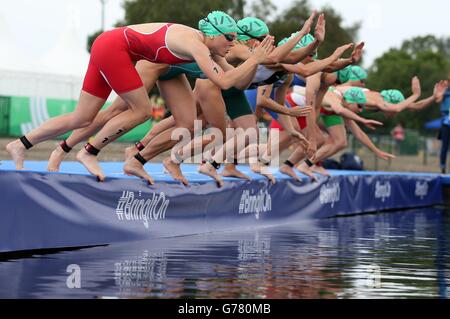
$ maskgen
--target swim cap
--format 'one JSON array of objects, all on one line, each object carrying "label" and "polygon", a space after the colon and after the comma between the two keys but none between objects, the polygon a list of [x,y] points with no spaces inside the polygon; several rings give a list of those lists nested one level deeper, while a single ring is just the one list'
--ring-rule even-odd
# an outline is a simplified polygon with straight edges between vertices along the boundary
[{"label": "swim cap", "polygon": [[[277,45],[278,47],[283,45],[291,39],[289,38],[285,38],[280,41],[279,42]],[[293,51],[300,49],[301,47],[299,43],[297,43],[292,50]]]},{"label": "swim cap", "polygon": [[352,87],[346,91],[343,95],[345,101],[349,103],[352,103],[363,104],[367,103],[367,99],[362,89],[358,87]]},{"label": "swim cap", "polygon": [[[301,39],[299,43],[301,46],[302,47],[306,47],[315,41],[315,39],[311,34],[307,34]],[[291,35],[294,36],[297,34],[295,33]]]},{"label": "swim cap", "polygon": [[238,35],[238,40],[245,41],[250,40],[252,36],[257,38],[269,34],[269,29],[265,22],[257,18],[253,17],[247,17],[242,19],[237,22],[237,27],[239,28]]},{"label": "swim cap", "polygon": [[398,90],[393,89],[389,90],[385,90],[380,92],[380,93],[385,101],[392,104],[396,104],[400,103],[405,100],[405,99],[404,95]]},{"label": "swim cap", "polygon": [[[315,39],[311,34],[307,34],[300,40],[298,44],[299,44],[300,48],[306,47],[315,41]],[[313,57],[313,59],[317,59],[318,56],[316,52]],[[290,36],[293,37],[295,36],[299,33],[294,33]]]},{"label": "swim cap", "polygon": [[367,79],[367,72],[362,68],[358,66],[354,66],[350,65],[341,70],[340,69],[337,73],[340,83],[345,83],[349,81],[359,81]]},{"label": "swim cap", "polygon": [[220,11],[214,11],[209,13],[207,17],[199,21],[199,30],[206,35],[211,36],[218,36],[222,34],[217,30],[219,30],[223,33],[237,33],[239,30],[235,21],[233,18],[224,12]]}]

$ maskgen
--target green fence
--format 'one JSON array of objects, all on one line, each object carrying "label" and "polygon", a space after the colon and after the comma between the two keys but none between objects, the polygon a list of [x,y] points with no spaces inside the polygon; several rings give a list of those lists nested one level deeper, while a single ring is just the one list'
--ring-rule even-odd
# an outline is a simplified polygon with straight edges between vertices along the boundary
[{"label": "green fence", "polygon": [[9,124],[10,118],[10,104],[11,98],[9,97],[0,96],[0,136],[7,136],[9,133],[10,128]]},{"label": "green fence", "polygon": [[[0,135],[18,137],[23,135],[37,127],[50,118],[71,112],[75,109],[77,101],[73,100],[53,99],[38,97],[0,97]],[[120,138],[119,141],[127,141],[127,142],[140,140],[152,127],[153,121],[147,121]],[[66,139],[70,132],[60,137]],[[111,103],[107,103],[104,108],[108,107]]]},{"label": "green fence", "polygon": [[360,156],[365,163],[366,169],[373,170],[415,171],[437,172],[438,168],[438,157],[440,149],[440,142],[436,138],[436,134],[432,133],[425,135],[418,131],[406,129],[404,141],[396,142],[390,135],[384,134],[370,134],[369,137],[378,148],[386,152],[393,154],[398,158],[386,161],[379,158],[359,142],[353,135],[349,134],[349,148],[344,152],[351,151]]}]

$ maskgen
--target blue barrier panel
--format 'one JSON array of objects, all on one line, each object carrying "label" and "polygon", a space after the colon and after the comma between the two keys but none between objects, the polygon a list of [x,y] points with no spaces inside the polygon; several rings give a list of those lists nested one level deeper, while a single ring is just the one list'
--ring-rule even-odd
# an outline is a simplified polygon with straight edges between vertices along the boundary
[{"label": "blue barrier panel", "polygon": [[274,171],[278,183],[271,185],[264,177],[253,174],[243,165],[242,170],[253,178],[251,182],[227,178],[224,187],[219,189],[213,181],[197,173],[195,165],[184,165],[183,170],[191,185],[186,187],[164,175],[160,164],[147,164],[146,169],[155,177],[156,185],[150,186],[137,178],[121,175],[121,163],[105,163],[101,165],[107,174],[107,182],[99,183],[77,163],[63,163],[62,173],[47,173],[43,162],[29,162],[30,171],[15,171],[11,162],[4,162],[0,170],[0,198],[3,204],[0,213],[0,252],[6,252],[37,249],[98,245],[116,242],[178,236],[243,228],[286,224],[299,221],[392,209],[423,207],[442,203],[441,180],[438,175],[426,174],[397,174],[366,172],[334,172],[331,178],[321,178],[317,184],[305,179],[300,183]]}]

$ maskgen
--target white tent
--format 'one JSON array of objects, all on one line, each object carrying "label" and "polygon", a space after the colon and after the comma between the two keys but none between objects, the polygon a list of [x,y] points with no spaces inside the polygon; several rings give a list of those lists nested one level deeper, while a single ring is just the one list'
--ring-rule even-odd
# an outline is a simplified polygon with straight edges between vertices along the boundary
[{"label": "white tent", "polygon": [[79,7],[72,3],[68,8],[66,14],[67,18],[66,23],[60,34],[59,39],[55,39],[55,45],[51,47],[41,60],[39,64],[42,69],[41,72],[45,72],[82,77],[87,69],[89,59],[89,55],[86,49],[87,41],[82,35],[80,24],[81,22],[81,15]]},{"label": "white tent", "polygon": [[[89,61],[89,55],[86,49],[87,40],[81,29],[81,7],[78,0],[64,0],[69,2],[66,13],[63,14],[65,23],[54,40],[54,45],[49,47],[47,52],[42,52],[42,58],[37,58],[28,52],[20,50],[6,21],[0,14],[0,37],[1,41],[0,52],[0,96],[14,96],[55,98],[77,100],[80,92],[83,80]],[[113,92],[109,99],[111,101],[116,96]]]},{"label": "white tent", "polygon": [[18,71],[24,71],[28,70],[29,64],[24,55],[18,48],[17,44],[13,37],[7,24],[3,16],[0,13],[0,37],[1,41],[0,54],[0,69],[12,69]]}]

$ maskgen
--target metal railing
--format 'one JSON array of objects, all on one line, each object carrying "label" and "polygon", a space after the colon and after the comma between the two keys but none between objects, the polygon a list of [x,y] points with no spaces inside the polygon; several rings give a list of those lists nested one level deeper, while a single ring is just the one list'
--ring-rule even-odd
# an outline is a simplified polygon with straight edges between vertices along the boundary
[{"label": "metal railing", "polygon": [[364,162],[365,170],[407,171],[418,172],[438,172],[439,168],[438,161],[441,143],[435,136],[431,135],[424,136],[418,131],[406,129],[404,141],[396,142],[390,135],[384,134],[375,134],[369,135],[371,139],[378,148],[384,151],[395,155],[396,159],[386,161],[378,157],[358,141],[353,135],[349,135],[349,147],[346,152],[350,151],[359,156]]}]

